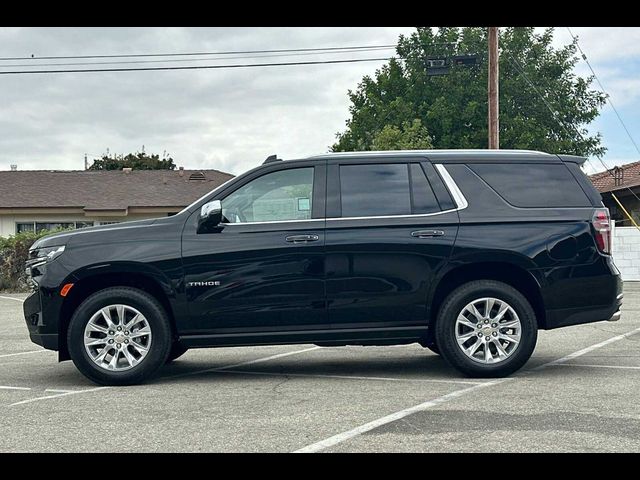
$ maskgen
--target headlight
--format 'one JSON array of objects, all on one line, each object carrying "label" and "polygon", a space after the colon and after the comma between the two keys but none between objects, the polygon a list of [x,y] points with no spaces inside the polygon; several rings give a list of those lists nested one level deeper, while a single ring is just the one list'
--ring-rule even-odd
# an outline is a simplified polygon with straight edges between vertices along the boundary
[{"label": "headlight", "polygon": [[64,252],[65,246],[61,246],[43,247],[31,250],[29,256],[30,260],[34,260],[44,262],[50,261],[54,259]]}]

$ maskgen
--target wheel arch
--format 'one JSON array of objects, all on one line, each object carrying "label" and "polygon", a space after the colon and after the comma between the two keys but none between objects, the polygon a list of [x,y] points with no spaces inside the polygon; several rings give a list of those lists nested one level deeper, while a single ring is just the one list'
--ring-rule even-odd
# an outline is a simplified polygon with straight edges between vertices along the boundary
[{"label": "wheel arch", "polygon": [[59,361],[70,359],[66,340],[69,323],[73,314],[78,307],[87,297],[96,292],[111,287],[129,287],[141,290],[153,296],[162,306],[168,314],[173,335],[176,336],[176,324],[174,312],[170,300],[176,296],[176,292],[168,278],[160,272],[134,263],[116,265],[112,264],[103,266],[89,267],[76,272],[68,278],[66,282],[74,284],[64,300],[61,307],[58,325],[59,351]]},{"label": "wheel arch", "polygon": [[[501,261],[482,261],[458,266],[449,270],[440,278],[432,292],[428,303],[430,307],[428,312],[429,326],[434,325],[440,308],[447,295],[458,287],[468,282],[476,280],[493,280],[502,282],[511,286],[524,295],[530,303],[535,313],[539,329],[546,329],[546,311],[539,281],[531,272],[521,266],[514,263]],[[428,329],[433,332],[433,327]]]}]

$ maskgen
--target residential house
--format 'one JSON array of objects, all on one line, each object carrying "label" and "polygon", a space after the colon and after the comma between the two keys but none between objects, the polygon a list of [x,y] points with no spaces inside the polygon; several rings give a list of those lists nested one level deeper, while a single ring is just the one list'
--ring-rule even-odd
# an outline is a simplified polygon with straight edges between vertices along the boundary
[{"label": "residential house", "polygon": [[5,237],[24,231],[36,231],[61,227],[81,228],[89,226],[173,215],[194,201],[233,177],[231,174],[215,170],[134,170],[126,168],[118,171],[92,171],[21,170],[0,171],[0,235]]},{"label": "residential house", "polygon": [[612,196],[614,194],[637,223],[640,224],[640,161],[614,167],[610,170],[591,175],[589,178],[601,194],[605,205],[610,210],[611,216],[616,222],[616,226],[628,226],[632,225],[631,221],[627,217]]}]

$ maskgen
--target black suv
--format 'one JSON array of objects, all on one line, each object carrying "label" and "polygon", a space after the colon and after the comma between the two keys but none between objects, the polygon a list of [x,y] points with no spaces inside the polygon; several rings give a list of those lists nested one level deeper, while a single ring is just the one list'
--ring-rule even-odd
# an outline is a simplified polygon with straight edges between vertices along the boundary
[{"label": "black suv", "polygon": [[45,237],[33,244],[27,268],[34,291],[23,304],[31,341],[58,352],[60,360],[72,359],[79,370],[98,384],[117,385],[139,383],[190,348],[308,343],[324,346],[418,344],[432,349],[465,375],[485,377],[505,376],[522,367],[534,351],[538,330],[619,318],[623,283],[610,255],[610,219],[598,193],[580,169],[583,158],[526,151],[453,151],[403,151],[330,154],[299,160],[281,161],[272,156],[261,166],[234,178],[171,217],[89,228]]}]

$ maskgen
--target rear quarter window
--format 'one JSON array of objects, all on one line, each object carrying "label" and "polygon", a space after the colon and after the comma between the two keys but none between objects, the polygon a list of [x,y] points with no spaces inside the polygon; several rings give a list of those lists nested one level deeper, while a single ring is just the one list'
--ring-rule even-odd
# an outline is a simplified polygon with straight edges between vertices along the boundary
[{"label": "rear quarter window", "polygon": [[564,164],[520,164],[468,164],[469,168],[510,204],[517,207],[541,208],[548,207],[590,207],[592,203],[574,177]]}]

